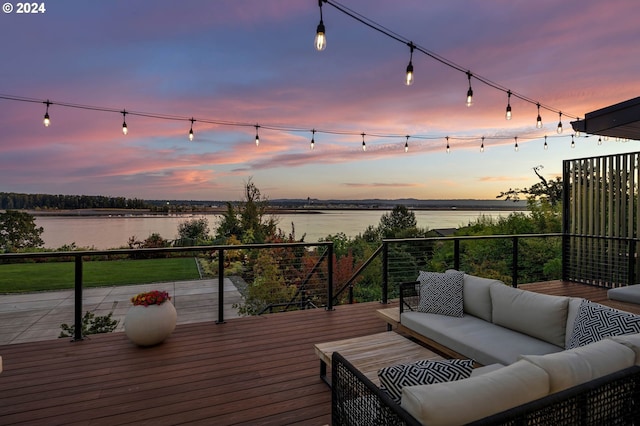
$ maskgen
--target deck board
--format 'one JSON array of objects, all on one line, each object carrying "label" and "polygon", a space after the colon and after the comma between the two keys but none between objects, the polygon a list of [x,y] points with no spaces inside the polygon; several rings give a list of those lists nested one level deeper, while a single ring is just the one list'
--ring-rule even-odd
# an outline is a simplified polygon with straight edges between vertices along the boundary
[{"label": "deck board", "polygon": [[[0,424],[95,425],[141,424],[166,425],[181,423],[211,425],[322,425],[330,423],[330,391],[319,377],[319,361],[314,350],[314,344],[378,333],[386,330],[386,324],[376,313],[377,309],[394,305],[382,305],[376,302],[341,306],[330,312],[321,309],[228,320],[224,325],[209,322],[179,325],[168,340],[157,347],[139,348],[129,343],[123,332],[97,335],[78,343],[63,339],[0,346],[5,368],[0,375]],[[533,291],[561,295],[580,296],[621,309],[640,314],[640,306],[607,300],[605,289],[578,284],[555,281],[520,286]]]}]

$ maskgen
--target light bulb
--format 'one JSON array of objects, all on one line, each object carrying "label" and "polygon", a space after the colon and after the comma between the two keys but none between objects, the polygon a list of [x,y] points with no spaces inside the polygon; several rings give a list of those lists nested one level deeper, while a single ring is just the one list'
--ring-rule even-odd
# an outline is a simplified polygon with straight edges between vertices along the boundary
[{"label": "light bulb", "polygon": [[571,144],[571,148],[575,148],[575,144],[574,137],[572,134]]},{"label": "light bulb", "polygon": [[404,151],[407,152],[408,152],[409,148],[408,143],[409,136],[406,136],[406,141],[404,147]]},{"label": "light bulb", "polygon": [[126,114],[127,114],[126,110],[124,110],[121,112],[123,116],[123,120],[122,131],[124,135],[127,135],[128,133],[128,128],[126,122]]},{"label": "light bulb", "polygon": [[410,86],[413,84],[414,78],[414,69],[412,63],[412,59],[414,47],[415,47],[411,41],[410,43],[408,43],[410,50],[410,59],[406,69],[405,85]]},{"label": "light bulb", "polygon": [[325,27],[321,18],[321,20],[317,28],[314,44],[317,51],[321,51],[325,50],[326,46],[326,42]]},{"label": "light bulb", "polygon": [[484,152],[484,141],[485,137],[483,135],[482,139],[481,148],[480,146],[480,151],[481,153]]},{"label": "light bulb", "polygon": [[320,21],[317,27],[314,43],[316,50],[323,51],[326,47],[326,42],[325,27],[323,21],[322,8],[322,4],[323,0],[318,0],[318,3],[320,11]]},{"label": "light bulb", "polygon": [[538,102],[537,107],[538,109],[538,113],[536,121],[536,128],[542,128],[542,119],[540,113],[540,105]]},{"label": "light bulb", "polygon": [[467,107],[471,107],[473,103],[473,91],[471,87],[471,77],[472,75],[470,71],[467,71],[467,75],[469,84],[468,92],[467,90],[466,105]]},{"label": "light bulb", "polygon": [[407,67],[406,70],[406,76],[405,83],[407,86],[411,86],[412,85],[414,81],[414,77],[413,66],[411,62],[410,62]]},{"label": "light bulb", "polygon": [[516,153],[517,152],[519,151],[518,141],[517,143],[517,137],[515,137],[515,145],[514,149]]},{"label": "light bulb", "polygon": [[191,124],[191,125],[188,136],[189,141],[193,141],[194,137],[193,127],[193,123],[196,121],[192,118],[191,120],[190,118]]},{"label": "light bulb", "polygon": [[258,132],[259,126],[257,125],[254,127],[256,128],[255,145],[258,146],[259,146],[260,141],[259,138]]},{"label": "light bulb", "polygon": [[602,143],[602,139],[600,136],[598,140],[598,145],[601,145]]},{"label": "light bulb", "polygon": [[446,140],[447,140],[446,149],[447,154],[451,153],[450,152],[449,138],[447,135]]},{"label": "light bulb", "polygon": [[312,131],[312,138],[310,144],[310,149],[313,150],[315,145],[314,136],[316,131],[315,130],[314,128]]},{"label": "light bulb", "polygon": [[512,116],[512,109],[510,103],[511,92],[510,90],[507,92],[508,96],[508,102],[506,108],[505,119],[507,120],[511,120]]},{"label": "light bulb", "polygon": [[548,136],[543,137],[545,138],[544,146],[544,150],[548,150],[547,137]]},{"label": "light bulb", "polygon": [[48,109],[51,104],[52,103],[48,100],[45,102],[44,102],[46,105],[46,111],[44,116],[43,123],[45,127],[49,127],[50,123],[50,117],[48,111]]},{"label": "light bulb", "polygon": [[365,151],[366,151],[366,146],[364,138],[365,137],[365,133],[360,134],[362,135],[362,150]]},{"label": "light bulb", "polygon": [[559,120],[557,128],[557,133],[560,134],[563,132],[562,119],[562,114],[563,113],[559,112]]}]

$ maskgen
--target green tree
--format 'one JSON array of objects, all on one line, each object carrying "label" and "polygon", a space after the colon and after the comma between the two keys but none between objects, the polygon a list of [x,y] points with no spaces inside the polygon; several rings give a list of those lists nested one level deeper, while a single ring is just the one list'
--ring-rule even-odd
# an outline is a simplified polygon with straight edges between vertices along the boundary
[{"label": "green tree", "polygon": [[13,210],[8,210],[4,213],[0,213],[0,250],[7,252],[17,251],[28,248],[35,248],[40,247],[45,243],[40,237],[44,230],[43,227],[37,227],[35,223],[35,217],[25,212],[21,212]]},{"label": "green tree", "polygon": [[262,195],[259,189],[253,182],[250,177],[244,187],[243,201],[234,206],[230,203],[227,204],[227,211],[224,215],[216,231],[216,238],[219,240],[225,240],[234,234],[241,242],[246,244],[267,242],[276,236],[277,226],[277,220],[268,214],[269,201],[267,197]]},{"label": "green tree", "polygon": [[554,207],[562,202],[563,190],[563,184],[561,176],[551,180],[548,180],[541,175],[540,171],[544,167],[541,165],[533,168],[534,172],[540,181],[529,188],[519,189],[521,188],[510,188],[509,190],[501,192],[496,198],[503,198],[508,201],[510,200],[515,202],[520,200],[520,195],[526,196],[530,203],[536,200],[545,201]]},{"label": "green tree", "polygon": [[383,214],[380,219],[378,229],[382,238],[393,238],[408,232],[410,233],[415,231],[417,227],[417,223],[415,213],[403,205],[396,205],[391,212]]},{"label": "green tree", "polygon": [[178,229],[178,235],[181,240],[188,240],[192,241],[196,243],[209,240],[209,226],[207,218],[195,218],[183,222],[179,224]]}]

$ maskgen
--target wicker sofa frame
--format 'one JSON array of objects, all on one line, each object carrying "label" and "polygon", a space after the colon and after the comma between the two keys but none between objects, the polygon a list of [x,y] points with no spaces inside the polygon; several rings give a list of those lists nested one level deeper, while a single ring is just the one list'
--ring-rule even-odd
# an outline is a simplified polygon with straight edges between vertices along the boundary
[{"label": "wicker sofa frame", "polygon": [[[472,425],[605,425],[640,425],[640,366],[634,366],[591,381],[470,423]],[[421,424],[399,405],[394,402],[372,382],[362,374],[339,353],[334,352],[332,358],[332,425],[419,425]]]}]

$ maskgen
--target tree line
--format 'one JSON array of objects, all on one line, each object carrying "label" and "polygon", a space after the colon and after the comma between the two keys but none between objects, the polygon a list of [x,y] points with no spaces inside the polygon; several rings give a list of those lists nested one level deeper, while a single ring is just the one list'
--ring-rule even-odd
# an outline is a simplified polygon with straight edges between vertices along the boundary
[{"label": "tree line", "polygon": [[135,209],[150,208],[149,204],[143,200],[134,198],[80,195],[61,195],[39,194],[14,193],[0,192],[0,209],[6,210],[19,209],[57,209],[61,210],[72,209],[110,208],[115,209]]}]

